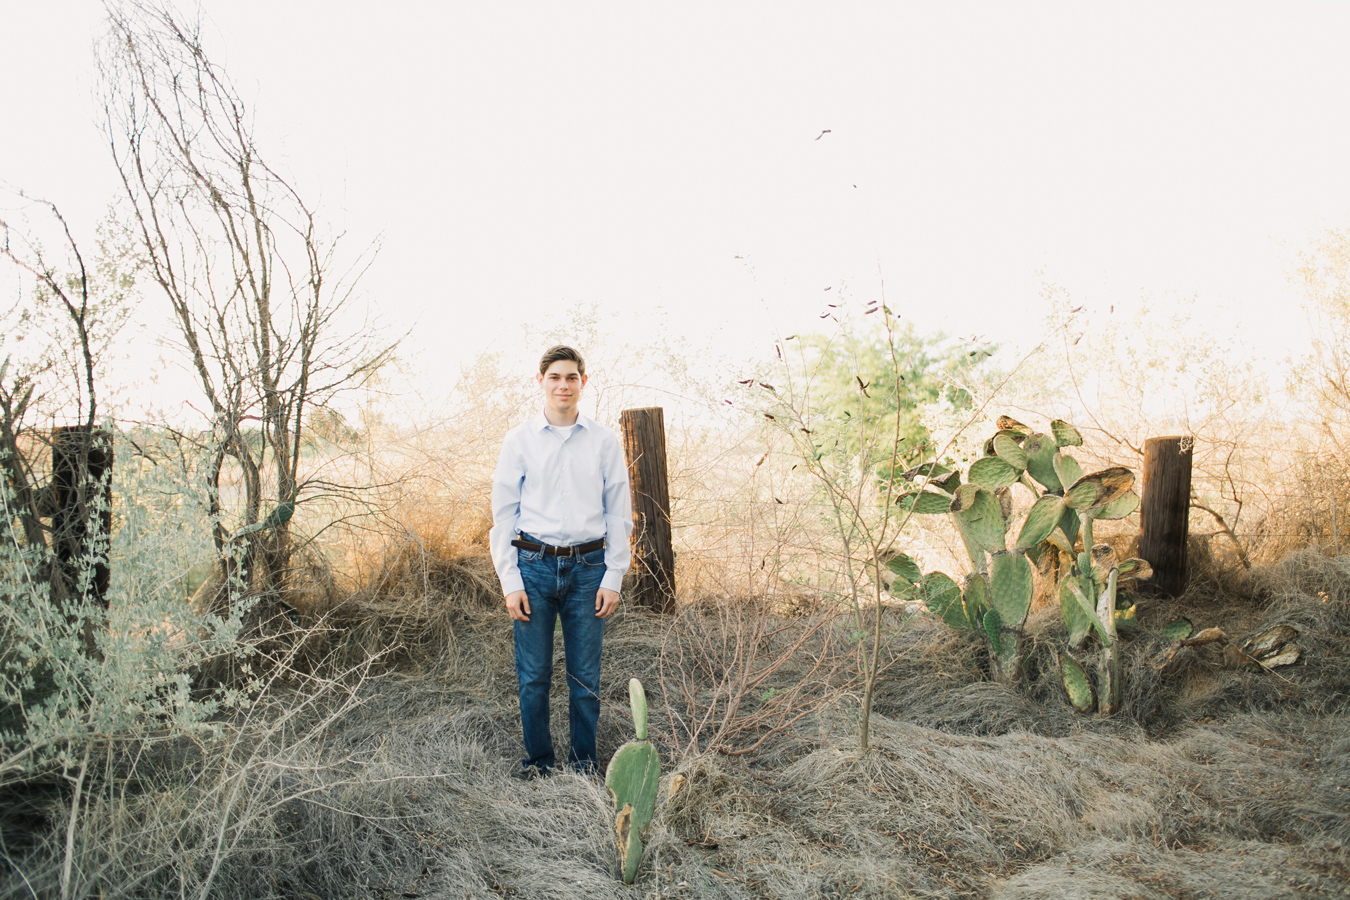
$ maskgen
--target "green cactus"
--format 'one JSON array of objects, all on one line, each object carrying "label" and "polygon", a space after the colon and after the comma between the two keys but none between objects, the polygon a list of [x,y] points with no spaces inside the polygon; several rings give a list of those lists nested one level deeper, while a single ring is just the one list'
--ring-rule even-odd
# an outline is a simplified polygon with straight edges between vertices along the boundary
[{"label": "green cactus", "polygon": [[1061,654],[1060,659],[1063,682],[1072,705],[1080,712],[1089,712],[1095,703],[1095,699],[1091,684],[1085,671],[1075,658],[1066,654]]},{"label": "green cactus", "polygon": [[613,801],[616,817],[616,831],[622,863],[622,878],[627,885],[634,882],[642,850],[641,834],[650,822],[653,815],[660,772],[660,758],[655,746],[647,741],[647,703],[643,689],[638,679],[632,678],[629,683],[629,696],[637,739],[624,744],[616,751],[607,768],[605,782]]},{"label": "green cactus", "polygon": [[1020,472],[1026,469],[1028,457],[1026,450],[1021,446],[1026,437],[1016,432],[1004,431],[995,435],[990,445],[993,454],[1016,469]]},{"label": "green cactus", "polygon": [[1036,433],[1028,436],[1022,446],[1027,455],[1027,473],[1050,491],[1060,491],[1063,486],[1054,469],[1054,458],[1058,450],[1058,446],[1053,438],[1044,434]]},{"label": "green cactus", "polygon": [[989,641],[992,650],[993,658],[1002,662],[1005,657],[1002,636],[1002,623],[997,611],[991,608],[984,611],[982,626]]},{"label": "green cactus", "polygon": [[948,495],[927,491],[903,496],[900,501],[901,508],[907,510],[912,509],[914,513],[924,515],[945,514],[949,512],[952,498]]},{"label": "green cactus", "polygon": [[979,573],[972,573],[967,579],[963,588],[962,603],[965,620],[965,627],[978,631],[982,631],[984,614],[989,608],[988,588],[985,576]]},{"label": "green cactus", "polygon": [[[1109,547],[1093,545],[1094,521],[1130,516],[1139,506],[1133,471],[1115,466],[1088,474],[1064,449],[1082,445],[1082,435],[1066,421],[1051,421],[1048,435],[1001,416],[996,434],[984,444],[985,456],[971,465],[964,484],[959,473],[934,462],[910,470],[905,476],[916,483],[914,489],[900,498],[901,507],[919,514],[950,513],[972,562],[972,571],[959,595],[950,581],[923,592],[928,607],[950,625],[983,634],[989,645],[993,676],[1004,683],[1015,683],[1021,676],[1022,632],[1033,593],[1032,562],[1046,552],[1063,552],[1073,561],[1057,587],[1070,648],[1081,652],[1095,635],[1099,646],[1098,699],[1088,686],[1088,704],[1108,716],[1119,706],[1120,670],[1116,632],[1135,626],[1135,607],[1118,595],[1117,586],[1122,579],[1150,577],[1148,563],[1135,559],[1118,563]],[[1014,528],[1010,488],[1021,483],[1035,499],[1019,527]],[[1073,667],[1082,672],[1081,664],[1066,655],[1066,690],[1077,693],[1072,702],[1082,710],[1083,694]],[[892,571],[917,585],[918,567],[891,563]],[[1075,553],[1080,537],[1084,551]]]},{"label": "green cactus", "polygon": [[1031,564],[1020,551],[1001,551],[993,554],[989,575],[988,597],[990,609],[999,632],[996,641],[991,629],[990,617],[986,613],[985,628],[994,652],[991,657],[995,679],[1002,683],[1013,684],[1021,680],[1021,645],[1022,629],[1029,611],[1033,593],[1033,576]]},{"label": "green cactus", "polygon": [[[972,572],[959,596],[951,583],[921,591],[930,608],[953,627],[973,629],[987,637],[993,674],[998,680],[1012,684],[1020,678],[1022,631],[1033,593],[1030,561],[1047,552],[1064,552],[1074,561],[1058,586],[1061,609],[1072,649],[1081,650],[1094,633],[1101,646],[1099,711],[1109,716],[1118,704],[1120,685],[1116,630],[1135,626],[1135,607],[1118,596],[1117,585],[1120,579],[1150,577],[1149,567],[1142,559],[1116,563],[1113,552],[1092,542],[1094,520],[1124,518],[1139,507],[1132,471],[1117,466],[1089,474],[1063,448],[1082,445],[1082,436],[1068,423],[1055,419],[1048,434],[1035,432],[1015,420],[1000,416],[998,432],[984,445],[985,456],[971,465],[964,485],[959,473],[933,462],[909,471],[905,477],[924,480],[899,500],[901,507],[919,514],[950,513],[972,562]],[[1023,484],[1036,498],[1018,530],[1011,551],[1007,544],[1013,524],[1011,485]],[[887,564],[896,575],[913,585],[919,585],[919,569],[907,558]],[[1081,533],[1084,552],[1073,553]]]},{"label": "green cactus", "polygon": [[1068,646],[1075,651],[1082,648],[1092,628],[1091,622],[1093,617],[1077,600],[1075,592],[1078,588],[1070,578],[1064,578],[1059,585],[1059,594],[1061,615],[1068,633]]},{"label": "green cactus", "polygon": [[1056,419],[1051,422],[1051,430],[1057,444],[1061,448],[1069,446],[1081,446],[1083,442],[1081,435],[1073,426],[1062,420]]},{"label": "green cactus", "polygon": [[1183,617],[1169,622],[1162,630],[1161,634],[1166,640],[1171,641],[1183,640],[1190,637],[1194,630],[1193,624],[1187,619]]},{"label": "green cactus", "polygon": [[1009,552],[994,553],[990,574],[990,606],[997,611],[1004,625],[1011,628],[1020,628],[1029,612],[1033,591],[1033,575],[1030,563],[1023,554],[1015,551]]},{"label": "green cactus", "polygon": [[976,484],[990,491],[994,491],[1017,482],[1021,474],[1021,470],[999,456],[987,456],[972,464],[968,473],[968,477],[971,483]]},{"label": "green cactus", "polygon": [[897,578],[912,585],[922,582],[923,576],[919,566],[912,558],[905,554],[900,553],[885,562],[887,569]]},{"label": "green cactus", "polygon": [[1052,460],[1052,464],[1055,472],[1062,484],[1072,485],[1084,476],[1081,465],[1072,457],[1062,452],[1056,452]]},{"label": "green cactus", "polygon": [[972,542],[983,551],[997,551],[1005,549],[1005,537],[1007,525],[999,500],[992,492],[973,484],[966,484],[957,489],[951,508],[956,517],[957,526],[966,542],[973,561],[979,563],[970,547]]},{"label": "green cactus", "polygon": [[934,572],[924,577],[921,587],[923,599],[929,610],[943,618],[953,628],[970,627],[970,621],[965,611],[961,589],[950,577],[940,572]]},{"label": "green cactus", "polygon": [[1052,495],[1046,495],[1039,498],[1028,513],[1016,542],[1016,549],[1026,550],[1036,547],[1048,539],[1057,526],[1061,523],[1065,505],[1062,498]]}]

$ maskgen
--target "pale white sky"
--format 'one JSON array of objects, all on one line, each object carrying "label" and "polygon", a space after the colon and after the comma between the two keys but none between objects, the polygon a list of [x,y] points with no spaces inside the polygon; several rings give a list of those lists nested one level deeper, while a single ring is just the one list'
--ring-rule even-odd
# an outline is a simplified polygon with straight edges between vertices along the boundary
[{"label": "pale white sky", "polygon": [[[619,334],[639,340],[664,327],[718,353],[763,353],[775,335],[811,327],[830,287],[870,300],[883,271],[889,303],[924,327],[1011,341],[1032,340],[1043,312],[1042,283],[1060,284],[1086,304],[1128,303],[1142,293],[1192,295],[1217,318],[1239,317],[1278,352],[1299,342],[1303,320],[1286,267],[1313,232],[1350,223],[1350,3],[633,3],[394,2],[380,7],[337,0],[208,0],[204,7],[214,55],[255,110],[259,146],[358,246],[382,234],[385,248],[363,286],[393,327],[417,325],[407,347],[433,382],[482,348],[514,349],[523,323],[544,324],[572,304],[595,302]],[[0,179],[58,203],[92,245],[93,222],[118,190],[97,126],[91,49],[102,11],[95,0],[5,0],[0,30]]]}]

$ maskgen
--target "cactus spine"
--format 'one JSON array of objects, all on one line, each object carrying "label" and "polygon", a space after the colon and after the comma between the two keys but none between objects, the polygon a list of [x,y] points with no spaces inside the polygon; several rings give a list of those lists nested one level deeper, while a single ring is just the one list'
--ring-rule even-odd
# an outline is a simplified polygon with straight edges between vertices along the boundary
[{"label": "cactus spine", "polygon": [[647,702],[640,681],[633,677],[629,683],[629,696],[637,739],[626,743],[615,752],[607,768],[605,782],[613,801],[616,818],[616,829],[623,881],[628,885],[634,882],[642,851],[641,835],[653,816],[660,771],[659,755],[654,745],[647,741]]}]

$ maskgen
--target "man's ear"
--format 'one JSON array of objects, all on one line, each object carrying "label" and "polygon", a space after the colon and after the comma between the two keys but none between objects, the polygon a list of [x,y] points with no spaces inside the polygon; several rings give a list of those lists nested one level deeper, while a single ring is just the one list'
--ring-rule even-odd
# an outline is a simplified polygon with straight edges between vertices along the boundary
[{"label": "man's ear", "polygon": [[536,373],[535,378],[536,376],[536,381],[537,385],[542,386],[543,378],[543,373]]},{"label": "man's ear", "polygon": [[582,373],[581,378],[581,387],[585,387],[588,381],[588,376]]}]

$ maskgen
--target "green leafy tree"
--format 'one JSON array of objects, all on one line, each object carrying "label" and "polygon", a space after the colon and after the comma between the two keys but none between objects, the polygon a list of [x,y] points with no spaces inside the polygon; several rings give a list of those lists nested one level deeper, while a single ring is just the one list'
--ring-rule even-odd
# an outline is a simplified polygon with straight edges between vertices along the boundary
[{"label": "green leafy tree", "polygon": [[792,378],[808,399],[817,444],[830,444],[830,449],[855,458],[868,457],[880,478],[893,477],[931,456],[934,450],[933,435],[924,415],[939,406],[957,412],[971,409],[972,397],[963,385],[972,368],[990,357],[993,348],[987,345],[970,346],[950,341],[942,335],[921,335],[911,322],[895,320],[890,330],[872,325],[883,308],[871,303],[859,310],[849,304],[841,304],[829,313],[839,327],[831,334],[807,334],[793,339],[799,350],[789,358]]},{"label": "green leafy tree", "polygon": [[937,447],[926,419],[935,409],[972,418],[978,414],[962,384],[971,369],[989,357],[988,347],[968,348],[921,336],[884,303],[876,300],[860,305],[837,303],[825,314],[837,327],[826,335],[785,338],[776,349],[783,363],[776,382],[748,379],[747,387],[770,397],[762,415],[791,439],[797,456],[818,485],[826,527],[839,542],[841,573],[850,595],[851,629],[857,652],[857,670],[863,689],[858,746],[865,752],[869,747],[870,710],[877,680],[886,665],[886,648],[898,630],[888,625],[886,585],[901,575],[888,563],[901,556],[895,548],[912,513],[895,503],[906,487],[903,475],[916,461],[945,457],[949,445]]}]

